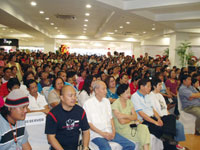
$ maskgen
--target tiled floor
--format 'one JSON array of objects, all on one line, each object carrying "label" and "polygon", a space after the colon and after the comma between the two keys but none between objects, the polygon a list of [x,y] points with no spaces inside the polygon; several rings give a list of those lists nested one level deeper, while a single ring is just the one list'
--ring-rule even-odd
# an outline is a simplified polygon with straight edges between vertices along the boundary
[{"label": "tiled floor", "polygon": [[188,150],[200,150],[200,136],[193,135],[191,134],[187,134],[186,137],[186,141],[184,142],[180,142],[181,145],[186,147],[190,149]]}]

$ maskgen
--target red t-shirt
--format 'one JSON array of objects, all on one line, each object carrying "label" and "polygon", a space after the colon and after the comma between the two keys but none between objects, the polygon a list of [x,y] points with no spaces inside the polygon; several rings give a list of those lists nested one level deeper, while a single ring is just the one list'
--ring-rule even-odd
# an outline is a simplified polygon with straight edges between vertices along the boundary
[{"label": "red t-shirt", "polygon": [[0,96],[3,97],[7,96],[9,93],[8,89],[7,88],[7,84],[9,82],[7,82],[3,84],[2,84],[0,88]]},{"label": "red t-shirt", "polygon": [[133,83],[133,82],[129,84],[130,90],[131,95],[135,93],[138,89],[138,86],[135,87]]}]

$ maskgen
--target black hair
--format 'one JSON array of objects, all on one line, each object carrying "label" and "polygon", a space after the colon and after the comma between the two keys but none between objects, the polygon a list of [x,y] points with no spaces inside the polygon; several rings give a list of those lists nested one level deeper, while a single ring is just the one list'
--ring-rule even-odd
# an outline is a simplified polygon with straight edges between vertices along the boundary
[{"label": "black hair", "polygon": [[13,66],[10,68],[12,72],[13,71],[15,67],[17,70],[17,67],[16,66]]},{"label": "black hair", "polygon": [[140,79],[140,76],[133,76],[131,82],[132,82],[136,81]]},{"label": "black hair", "polygon": [[70,78],[72,78],[75,74],[76,76],[76,72],[74,71],[68,71],[67,74],[67,81],[69,77]]},{"label": "black hair", "polygon": [[88,75],[85,80],[84,83],[83,87],[81,91],[85,90],[86,91],[89,96],[91,92],[90,90],[91,84],[93,80],[94,76],[92,75]]},{"label": "black hair", "polygon": [[187,74],[184,74],[182,75],[180,81],[181,79],[181,83],[183,83],[183,81],[190,77],[191,77],[191,76]]},{"label": "black hair", "polygon": [[29,71],[25,73],[23,77],[23,83],[26,84],[26,80],[28,79],[26,79],[31,73],[34,77],[35,76],[34,73],[35,72]]},{"label": "black hair", "polygon": [[112,78],[116,81],[115,82],[117,81],[115,80],[114,76],[109,75],[109,77],[108,75],[105,81],[107,88],[109,88],[109,83],[111,78]]},{"label": "black hair", "polygon": [[16,85],[18,85],[20,88],[20,83],[18,79],[16,78],[10,78],[7,84],[7,88],[10,90]]},{"label": "black hair", "polygon": [[29,88],[30,88],[30,84],[35,83],[36,83],[37,86],[37,82],[35,80],[31,79],[29,80],[27,80],[26,83],[26,87]]},{"label": "black hair", "polygon": [[17,56],[15,54],[11,54],[8,59],[10,62],[14,56]]},{"label": "black hair", "polygon": [[57,73],[57,77],[60,77],[61,73],[65,73],[66,75],[66,72],[62,70]]},{"label": "black hair", "polygon": [[158,78],[153,78],[151,82],[152,88],[151,90],[154,90],[155,88],[158,84],[158,83],[162,83],[162,81]]},{"label": "black hair", "polygon": [[7,67],[6,66],[3,70],[4,73],[8,70],[10,69],[11,71],[11,68]]},{"label": "black hair", "polygon": [[51,66],[47,65],[49,64],[44,64],[43,68],[44,72],[46,68]]},{"label": "black hair", "polygon": [[8,107],[4,106],[1,108],[0,109],[0,114],[6,119],[7,116],[11,114],[11,113],[8,109]]},{"label": "black hair", "polygon": [[138,82],[138,88],[139,90],[141,86],[144,86],[149,82],[151,81],[147,78],[144,78],[142,79]]},{"label": "black hair", "polygon": [[61,79],[64,85],[64,80],[60,77],[58,77],[54,79],[52,83],[52,85],[55,89],[56,81],[56,80]]},{"label": "black hair", "polygon": [[116,92],[118,96],[119,96],[125,92],[129,87],[129,85],[127,84],[120,84],[119,87],[118,87]]},{"label": "black hair", "polygon": [[192,78],[192,85],[194,85],[198,80],[196,78]]}]

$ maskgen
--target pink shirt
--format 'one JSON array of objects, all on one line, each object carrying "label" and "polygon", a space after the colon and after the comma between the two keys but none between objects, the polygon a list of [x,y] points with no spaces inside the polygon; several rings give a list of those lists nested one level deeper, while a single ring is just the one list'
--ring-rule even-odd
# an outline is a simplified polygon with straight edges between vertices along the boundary
[{"label": "pink shirt", "polygon": [[177,94],[177,90],[176,92],[178,85],[177,80],[173,80],[176,81],[172,83],[170,79],[168,79],[165,83],[166,87],[169,88],[170,88],[170,90],[173,94]]}]

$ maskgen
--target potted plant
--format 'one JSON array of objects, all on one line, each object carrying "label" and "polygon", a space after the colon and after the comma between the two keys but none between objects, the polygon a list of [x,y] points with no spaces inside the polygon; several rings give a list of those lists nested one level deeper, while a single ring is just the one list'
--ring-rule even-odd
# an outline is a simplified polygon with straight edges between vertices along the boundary
[{"label": "potted plant", "polygon": [[164,51],[164,56],[170,57],[169,56],[169,48],[166,48]]},{"label": "potted plant", "polygon": [[183,42],[176,48],[177,53],[180,58],[181,66],[183,67],[188,65],[188,61],[190,60],[193,55],[193,54],[194,53],[189,51],[191,47],[191,43],[187,41]]}]

